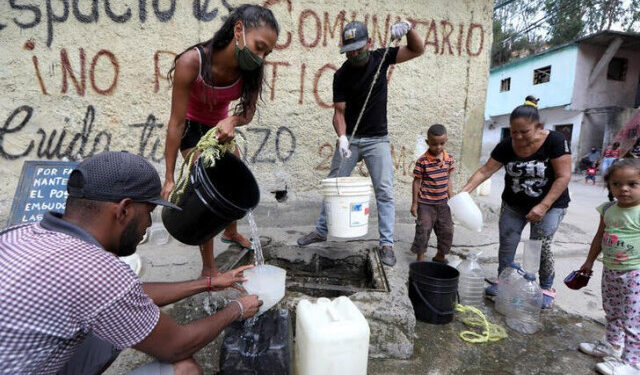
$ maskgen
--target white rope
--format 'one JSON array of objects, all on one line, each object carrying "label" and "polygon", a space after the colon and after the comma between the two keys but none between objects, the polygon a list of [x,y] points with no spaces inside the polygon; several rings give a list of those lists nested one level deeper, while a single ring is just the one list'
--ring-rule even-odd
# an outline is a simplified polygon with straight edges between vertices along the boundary
[{"label": "white rope", "polygon": [[350,138],[349,139],[349,144],[350,144],[355,134],[360,122],[371,94],[380,72],[381,68],[384,63],[386,56],[389,50],[389,46],[387,46],[383,55],[381,62],[378,67],[369,90],[362,108],[360,112]]}]

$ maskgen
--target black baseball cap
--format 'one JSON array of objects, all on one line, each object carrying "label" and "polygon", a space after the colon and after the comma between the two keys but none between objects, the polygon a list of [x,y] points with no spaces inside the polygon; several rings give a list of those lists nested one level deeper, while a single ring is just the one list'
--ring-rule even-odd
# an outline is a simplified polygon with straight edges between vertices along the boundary
[{"label": "black baseball cap", "polygon": [[366,45],[368,41],[368,32],[365,24],[359,21],[352,21],[345,26],[342,33],[342,46],[339,53],[343,53],[360,49]]},{"label": "black baseball cap", "polygon": [[68,196],[96,201],[117,202],[128,197],[135,202],[146,202],[173,208],[180,209],[179,207],[167,201],[161,197],[161,182],[157,171],[144,157],[124,151],[115,152],[107,151],[91,157],[78,164],[71,173],[67,185]]}]

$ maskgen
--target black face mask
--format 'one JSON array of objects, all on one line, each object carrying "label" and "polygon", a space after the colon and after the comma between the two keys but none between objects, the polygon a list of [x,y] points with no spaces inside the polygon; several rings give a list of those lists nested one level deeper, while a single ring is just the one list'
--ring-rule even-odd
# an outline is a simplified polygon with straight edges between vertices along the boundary
[{"label": "black face mask", "polygon": [[254,53],[247,47],[245,34],[243,25],[243,30],[242,34],[244,47],[243,48],[239,48],[237,40],[236,41],[234,52],[236,60],[240,69],[246,71],[252,71],[258,69],[263,63],[263,59]]},{"label": "black face mask", "polygon": [[348,61],[354,66],[360,67],[365,65],[368,61],[369,57],[369,51],[368,49],[356,55],[347,57]]}]

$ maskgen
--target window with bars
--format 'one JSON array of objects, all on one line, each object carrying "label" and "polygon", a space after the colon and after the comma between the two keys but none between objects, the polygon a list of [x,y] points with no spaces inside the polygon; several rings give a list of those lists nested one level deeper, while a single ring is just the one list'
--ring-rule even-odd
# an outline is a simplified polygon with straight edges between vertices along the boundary
[{"label": "window with bars", "polygon": [[502,79],[500,85],[500,92],[510,91],[510,77],[508,78]]},{"label": "window with bars", "polygon": [[537,69],[534,70],[533,75],[533,84],[535,85],[545,83],[550,81],[551,69],[551,65]]}]

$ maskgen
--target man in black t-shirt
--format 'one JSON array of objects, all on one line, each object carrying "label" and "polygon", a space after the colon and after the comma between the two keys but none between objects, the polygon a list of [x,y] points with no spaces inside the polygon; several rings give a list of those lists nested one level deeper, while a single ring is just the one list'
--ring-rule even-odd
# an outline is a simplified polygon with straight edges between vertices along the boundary
[{"label": "man in black t-shirt", "polygon": [[[342,177],[349,176],[359,160],[364,160],[371,176],[377,202],[380,240],[380,257],[382,262],[390,266],[394,265],[396,260],[393,251],[393,236],[395,216],[395,209],[393,195],[393,169],[387,127],[387,72],[390,65],[404,62],[419,56],[424,52],[423,42],[408,21],[400,21],[391,27],[391,40],[398,40],[407,35],[407,46],[382,48],[370,51],[371,44],[366,26],[362,22],[356,21],[347,24],[343,29],[341,53],[346,53],[347,61],[334,73],[333,88],[334,114],[333,123],[336,133],[339,138],[332,161],[329,177]],[[301,246],[326,240],[327,232],[326,215],[324,205],[314,231],[298,239],[297,243]],[[380,72],[371,90],[372,83],[379,67]],[[370,98],[366,99],[371,88]],[[348,137],[353,136],[350,143]]]}]

